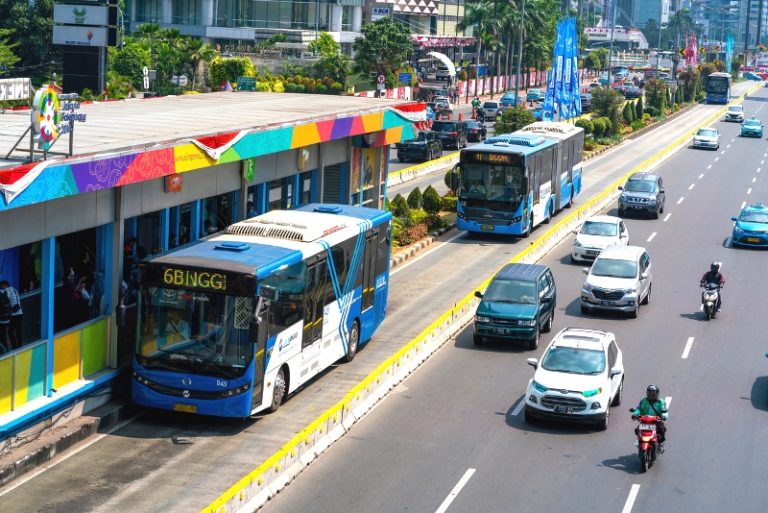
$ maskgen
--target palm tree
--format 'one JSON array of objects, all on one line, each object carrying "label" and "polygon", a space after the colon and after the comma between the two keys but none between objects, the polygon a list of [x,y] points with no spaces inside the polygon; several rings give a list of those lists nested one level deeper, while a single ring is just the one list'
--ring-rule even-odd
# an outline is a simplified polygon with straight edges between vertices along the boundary
[{"label": "palm tree", "polygon": [[161,29],[160,25],[155,23],[146,23],[138,26],[137,31],[145,38],[149,39],[150,51],[150,67],[154,69],[154,40],[157,35]]},{"label": "palm tree", "polygon": [[[463,19],[457,25],[457,29],[463,31],[471,27],[476,27],[476,33],[474,34],[476,39],[476,72],[479,68],[480,58],[483,48],[483,40],[490,34],[494,34],[494,28],[499,24],[495,16],[495,8],[494,3],[490,0],[480,0],[473,3],[467,3],[465,6]],[[477,94],[477,81],[476,79],[474,93]]]},{"label": "palm tree", "polygon": [[[198,39],[188,39],[186,51],[191,67],[192,65],[192,89],[194,90],[196,86],[196,80],[201,63],[205,62],[207,66],[219,53],[209,45]],[[205,84],[204,75],[203,77],[203,81]]]}]

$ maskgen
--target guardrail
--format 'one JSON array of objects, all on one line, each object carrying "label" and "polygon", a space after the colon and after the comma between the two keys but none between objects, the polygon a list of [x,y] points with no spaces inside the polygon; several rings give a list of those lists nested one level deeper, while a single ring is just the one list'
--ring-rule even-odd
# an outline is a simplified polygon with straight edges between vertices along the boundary
[{"label": "guardrail", "polygon": [[[344,434],[379,400],[446,342],[463,329],[471,320],[478,301],[473,291],[458,302],[395,354],[384,362],[347,393],[344,398],[326,411],[283,446],[280,450],[244,477],[202,511],[202,513],[242,513],[255,511],[285,486],[320,454]],[[652,169],[687,144],[697,127],[683,135],[658,153],[642,162],[557,223],[508,262],[535,263],[565,238],[585,219],[600,211],[619,196],[618,188],[631,174]],[[721,107],[698,126],[704,126],[723,114],[727,107]],[[476,289],[484,291],[493,276],[489,276]],[[749,89],[745,95],[759,88]],[[732,103],[743,101],[742,97]]]}]

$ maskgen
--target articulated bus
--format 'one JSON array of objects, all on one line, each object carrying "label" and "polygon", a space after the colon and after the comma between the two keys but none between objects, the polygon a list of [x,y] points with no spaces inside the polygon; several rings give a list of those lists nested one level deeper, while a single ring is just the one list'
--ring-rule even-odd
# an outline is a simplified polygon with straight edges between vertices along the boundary
[{"label": "articulated bus", "polygon": [[730,100],[731,75],[728,73],[720,72],[710,73],[707,79],[706,96],[706,103],[711,104],[727,104]]},{"label": "articulated bus", "polygon": [[226,417],[245,417],[263,410],[275,411],[289,394],[337,361],[351,361],[359,347],[370,339],[385,316],[388,291],[391,244],[391,213],[379,210],[345,205],[310,204],[291,211],[273,211],[233,224],[224,231],[145,262],[141,267],[141,284],[138,303],[137,340],[133,361],[132,398],[136,404],[153,408]]},{"label": "articulated bus", "polygon": [[521,129],[521,133],[533,133],[558,140],[558,160],[561,161],[559,186],[554,187],[556,212],[572,205],[575,197],[580,194],[582,186],[582,158],[585,136],[584,130],[570,123],[560,122],[535,122]]},{"label": "articulated bus", "polygon": [[[527,237],[535,226],[548,222],[562,207],[570,204],[581,189],[581,169],[579,164],[576,176],[573,171],[581,157],[584,139],[582,129],[578,129],[570,136],[563,134],[556,138],[548,133],[546,137],[534,132],[520,132],[492,137],[471,148],[462,150],[458,167],[455,174],[458,178],[457,227],[472,232],[494,233]],[[563,174],[567,176],[563,188]],[[563,158],[567,152],[568,159]]]}]

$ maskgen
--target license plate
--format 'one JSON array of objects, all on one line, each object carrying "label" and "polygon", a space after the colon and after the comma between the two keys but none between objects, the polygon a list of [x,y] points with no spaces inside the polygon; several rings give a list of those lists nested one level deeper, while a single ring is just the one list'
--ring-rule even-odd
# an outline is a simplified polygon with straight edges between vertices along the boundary
[{"label": "license plate", "polygon": [[759,243],[760,241],[760,239],[755,237],[748,237],[744,239],[748,242]]},{"label": "license plate", "polygon": [[589,250],[585,252],[586,255],[591,256],[595,256],[599,254],[599,252],[597,251],[591,251]]},{"label": "license plate", "polygon": [[509,332],[509,330],[504,328],[494,328],[493,332],[496,334],[502,334],[502,335],[510,333]]},{"label": "license plate", "polygon": [[481,230],[486,230],[491,231],[495,229],[494,225],[486,224],[484,224],[480,226]]},{"label": "license plate", "polygon": [[196,405],[190,404],[185,404],[175,403],[173,407],[174,411],[190,413],[196,413],[197,409]]},{"label": "license plate", "polygon": [[555,406],[554,408],[554,412],[556,413],[571,414],[572,412],[572,408],[568,407],[560,406]]},{"label": "license plate", "polygon": [[655,424],[640,424],[639,429],[642,430],[655,430],[656,428]]},{"label": "license plate", "polygon": [[600,303],[602,305],[614,305],[618,302],[610,300],[609,300],[601,300]]}]

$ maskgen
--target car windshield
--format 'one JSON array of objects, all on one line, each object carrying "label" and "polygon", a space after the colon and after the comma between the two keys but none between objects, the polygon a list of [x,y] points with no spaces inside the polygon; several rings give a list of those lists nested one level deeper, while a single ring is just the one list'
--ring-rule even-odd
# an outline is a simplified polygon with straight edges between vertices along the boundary
[{"label": "car windshield", "polygon": [[768,224],[768,213],[753,212],[749,212],[741,215],[739,220],[743,222]]},{"label": "car windshield", "polygon": [[596,350],[568,347],[561,347],[553,346],[547,352],[542,360],[541,367],[548,371],[587,375],[595,375],[603,373],[606,367],[606,360],[604,352]]},{"label": "car windshield", "polygon": [[587,221],[582,227],[580,233],[586,235],[609,236],[613,237],[617,235],[618,228],[616,224],[608,222]]},{"label": "car windshield", "polygon": [[487,102],[482,106],[485,108],[498,108],[498,103],[494,102]]},{"label": "car windshield", "polygon": [[481,128],[480,123],[479,123],[475,121],[467,121],[466,124],[467,128],[472,129],[479,129]]},{"label": "car windshield", "polygon": [[433,139],[432,135],[425,132],[421,132],[416,139],[416,141],[425,141]]},{"label": "car windshield", "polygon": [[700,136],[713,137],[717,136],[717,130],[713,129],[700,129],[697,134],[698,135]]},{"label": "car windshield", "polygon": [[435,132],[451,132],[456,131],[456,124],[453,122],[434,122],[431,129]]},{"label": "car windshield", "polygon": [[514,279],[495,279],[490,284],[484,295],[484,299],[487,301],[512,303],[521,304],[536,304],[536,287],[534,282]]},{"label": "car windshield", "polygon": [[761,122],[759,120],[753,119],[749,119],[744,122],[744,126],[754,126],[758,127],[761,126]]},{"label": "car windshield", "polygon": [[741,106],[730,106],[727,111],[735,113],[739,113],[743,112],[743,107]]},{"label": "car windshield", "polygon": [[653,181],[639,180],[629,180],[626,184],[624,190],[632,192],[653,192],[655,188],[655,184]]},{"label": "car windshield", "polygon": [[591,269],[591,275],[619,278],[634,278],[637,274],[637,263],[633,260],[624,260],[605,258],[598,258],[594,263]]}]

